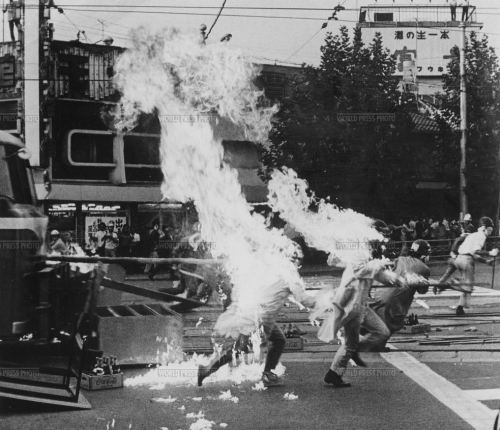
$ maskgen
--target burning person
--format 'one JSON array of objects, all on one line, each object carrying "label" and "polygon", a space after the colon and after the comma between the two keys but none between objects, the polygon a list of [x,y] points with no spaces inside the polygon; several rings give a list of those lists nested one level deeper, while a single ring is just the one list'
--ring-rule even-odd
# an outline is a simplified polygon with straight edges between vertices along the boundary
[{"label": "burning person", "polygon": [[[279,312],[283,307],[290,294],[304,306],[310,308],[314,306],[315,300],[305,292],[304,284],[289,284],[281,279],[266,288],[267,296],[261,309],[260,322],[268,347],[264,368],[261,380],[265,386],[274,386],[282,384],[281,380],[273,371],[277,366],[284,349],[286,341],[285,335],[276,323]],[[250,319],[246,321],[238,316],[238,307],[231,304],[226,311],[219,317],[215,326],[215,331],[219,334],[234,339],[234,347],[237,353],[248,352],[248,340],[250,336],[257,328],[255,321]],[[224,365],[232,361],[232,354],[233,346],[231,345],[217,360],[208,366],[200,366],[197,385],[201,386],[204,379]],[[235,325],[236,320],[239,324]]]}]

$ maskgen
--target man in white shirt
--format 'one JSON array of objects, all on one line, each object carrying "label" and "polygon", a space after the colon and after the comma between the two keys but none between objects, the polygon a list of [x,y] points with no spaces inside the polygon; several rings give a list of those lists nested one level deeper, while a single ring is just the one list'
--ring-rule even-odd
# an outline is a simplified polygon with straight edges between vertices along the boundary
[{"label": "man in white shirt", "polygon": [[451,21],[456,21],[456,16],[457,0],[450,0],[451,19]]},{"label": "man in white shirt", "polygon": [[467,236],[458,250],[458,255],[455,261],[455,265],[466,284],[460,288],[462,292],[459,303],[456,309],[456,315],[464,315],[464,307],[469,309],[471,295],[475,278],[475,259],[484,263],[491,264],[494,259],[486,260],[480,255],[489,255],[495,257],[498,255],[498,248],[488,252],[482,250],[486,241],[487,237],[491,235],[493,231],[493,221],[488,217],[482,217],[479,221],[479,226],[478,231]]},{"label": "man in white shirt", "polygon": [[470,0],[462,0],[460,4],[461,7],[462,5],[462,20],[463,22],[467,21],[468,17],[469,1]]}]

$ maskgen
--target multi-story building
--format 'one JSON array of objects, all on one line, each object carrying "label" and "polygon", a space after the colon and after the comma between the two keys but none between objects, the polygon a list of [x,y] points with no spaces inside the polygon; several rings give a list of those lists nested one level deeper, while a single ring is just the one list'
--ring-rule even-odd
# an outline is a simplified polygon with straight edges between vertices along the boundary
[{"label": "multi-story building", "polygon": [[388,4],[376,4],[360,8],[360,16],[356,27],[361,28],[362,37],[365,44],[371,43],[376,33],[380,33],[383,39],[384,46],[390,50],[397,61],[397,68],[395,75],[413,88],[424,101],[433,102],[435,94],[442,90],[442,74],[447,72],[447,64],[453,57],[452,48],[461,44],[462,30],[459,26],[464,21],[466,34],[482,28],[482,24],[476,21],[476,9],[473,5],[468,7],[467,16],[463,15],[463,9],[460,5],[454,9],[448,4],[435,4],[418,0],[411,3],[401,1]]},{"label": "multi-story building", "polygon": [[[77,40],[67,42],[52,39],[53,28],[47,23],[50,16],[49,1],[40,0],[40,9],[20,7],[20,21],[30,23],[20,35],[20,40],[0,44],[0,128],[19,135],[32,153],[30,161],[34,171],[39,198],[49,219],[50,228],[75,231],[78,240],[83,243],[95,230],[99,221],[112,221],[118,226],[127,223],[140,231],[148,226],[154,218],[160,218],[161,223],[178,229],[188,226],[192,212],[188,206],[163,200],[160,189],[163,176],[160,167],[160,123],[157,117],[142,115],[139,125],[129,132],[121,134],[113,128],[109,113],[119,102],[120,96],[112,84],[114,65],[123,49],[115,46],[83,43]],[[238,170],[242,189],[250,203],[261,202],[266,199],[267,190],[257,174],[258,158],[254,144],[245,141],[242,131],[219,117],[214,127],[214,135],[223,141],[226,160]],[[51,189],[44,188],[48,175],[51,179]]]}]

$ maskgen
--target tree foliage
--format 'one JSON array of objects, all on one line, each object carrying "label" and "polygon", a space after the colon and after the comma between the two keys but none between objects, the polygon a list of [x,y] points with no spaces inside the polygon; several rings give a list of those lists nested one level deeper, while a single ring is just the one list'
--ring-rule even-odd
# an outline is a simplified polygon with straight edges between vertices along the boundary
[{"label": "tree foliage", "polygon": [[[361,38],[361,29],[355,29],[352,40],[346,27],[342,27],[338,36],[328,33],[321,49],[321,61],[318,67],[303,65],[292,84],[292,96],[283,101],[271,134],[271,145],[261,150],[265,174],[284,165],[291,167],[309,182],[311,188],[321,197],[330,196],[335,203],[343,207],[351,207],[372,215],[384,216],[392,210],[395,202],[410,198],[410,191],[417,177],[414,160],[417,155],[411,145],[412,122],[409,115],[410,107],[415,105],[410,94],[400,92],[398,88],[399,82],[394,77],[396,62],[388,50],[384,48],[381,36],[378,32],[370,45],[366,47]],[[363,121],[343,121],[341,114],[348,115],[372,114]],[[373,114],[395,114],[395,121],[383,121]]]},{"label": "tree foliage", "polygon": [[[486,214],[492,216],[497,212],[499,175],[500,99],[500,69],[494,48],[488,45],[488,39],[485,34],[481,39],[475,32],[471,32],[466,42],[465,64],[466,68],[467,120],[467,159],[466,174],[467,184],[466,193],[469,203],[469,212],[479,215]],[[443,77],[443,93],[439,96],[440,112],[435,116],[441,129],[436,148],[436,160],[438,166],[449,181],[454,184],[458,194],[460,159],[460,51],[456,46],[453,51],[454,59],[448,64],[447,73]]]}]

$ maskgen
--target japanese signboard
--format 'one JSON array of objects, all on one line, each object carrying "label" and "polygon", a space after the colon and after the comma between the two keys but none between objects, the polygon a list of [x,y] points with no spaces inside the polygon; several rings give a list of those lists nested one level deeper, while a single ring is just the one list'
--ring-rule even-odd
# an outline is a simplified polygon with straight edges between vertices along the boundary
[{"label": "japanese signboard", "polygon": [[102,221],[107,227],[109,223],[113,223],[115,229],[114,231],[118,233],[121,229],[123,225],[127,223],[127,220],[125,216],[119,216],[109,214],[111,215],[95,216],[87,216],[85,219],[85,242],[88,243],[90,237],[95,235],[98,230],[98,226]]},{"label": "japanese signboard", "polygon": [[460,46],[461,30],[457,27],[432,27],[414,26],[412,27],[372,27],[362,28],[362,37],[365,44],[367,45],[371,43],[376,33],[381,33],[384,47],[388,48],[395,57],[397,62],[395,75],[403,76],[403,61],[415,61],[417,76],[440,76],[447,71],[447,64],[453,57],[451,52],[454,46]]}]

